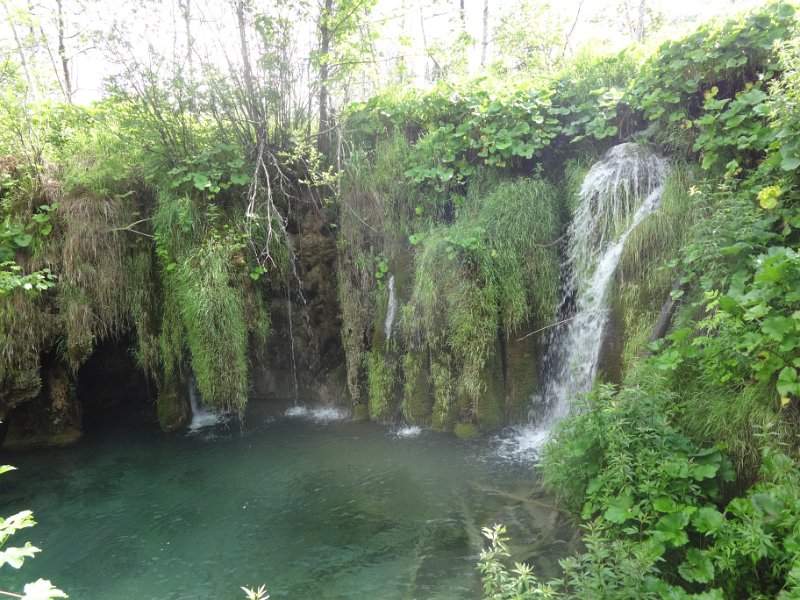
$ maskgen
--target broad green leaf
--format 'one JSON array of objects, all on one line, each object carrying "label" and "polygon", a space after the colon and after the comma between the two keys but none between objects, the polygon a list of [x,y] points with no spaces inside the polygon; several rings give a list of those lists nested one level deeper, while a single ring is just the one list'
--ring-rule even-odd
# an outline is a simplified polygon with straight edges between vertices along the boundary
[{"label": "broad green leaf", "polygon": [[633,498],[629,495],[624,495],[616,498],[611,501],[604,514],[605,519],[613,523],[620,524],[635,516],[633,509]]},{"label": "broad green leaf", "polygon": [[713,507],[706,506],[699,509],[692,515],[691,520],[694,527],[701,533],[716,533],[723,525],[725,521],[724,515]]},{"label": "broad green leaf", "polygon": [[780,372],[777,384],[777,389],[781,396],[797,395],[800,396],[800,379],[797,371],[794,367],[786,366]]},{"label": "broad green leaf", "polygon": [[677,503],[670,497],[665,496],[657,498],[653,503],[654,510],[664,513],[669,513],[673,512],[678,509]]},{"label": "broad green leaf", "polygon": [[680,575],[687,581],[701,583],[708,583],[712,581],[714,577],[714,567],[712,562],[707,553],[697,548],[690,548],[687,553],[685,562],[680,565],[678,569]]},{"label": "broad green leaf", "polygon": [[781,162],[781,169],[788,171],[794,171],[800,167],[800,157],[794,156],[790,156],[788,157],[784,157]]},{"label": "broad green leaf", "polygon": [[685,529],[689,522],[690,516],[687,511],[682,509],[662,516],[656,524],[654,534],[657,539],[663,542],[671,544],[676,547],[684,546],[688,541],[688,536]]},{"label": "broad green leaf", "polygon": [[768,493],[755,493],[750,495],[749,500],[756,513],[768,520],[772,520],[778,518],[785,505],[781,500]]},{"label": "broad green leaf", "polygon": [[29,246],[32,240],[32,236],[29,234],[21,234],[14,237],[14,243],[18,246],[23,248]]}]

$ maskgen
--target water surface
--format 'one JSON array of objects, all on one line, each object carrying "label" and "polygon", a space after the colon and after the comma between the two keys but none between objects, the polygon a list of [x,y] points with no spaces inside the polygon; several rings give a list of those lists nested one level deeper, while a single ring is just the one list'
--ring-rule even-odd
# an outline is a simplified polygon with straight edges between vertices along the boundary
[{"label": "water surface", "polygon": [[131,426],[91,434],[75,448],[3,456],[20,469],[0,478],[0,514],[5,515],[32,508],[39,525],[15,535],[14,542],[29,540],[44,550],[17,572],[5,566],[0,573],[0,588],[20,590],[23,583],[41,577],[52,580],[75,600],[136,600],[243,599],[239,586],[267,584],[272,599],[315,600],[342,599],[419,600],[480,598],[480,585],[474,569],[481,546],[480,528],[495,522],[507,522],[521,556],[537,560],[541,574],[555,575],[555,560],[565,553],[570,530],[539,493],[532,499],[532,467],[501,461],[487,444],[414,429],[395,429],[345,420],[340,413],[297,409],[277,415],[262,407],[251,411],[243,429],[237,423],[205,429],[188,435],[164,435],[150,426]]}]

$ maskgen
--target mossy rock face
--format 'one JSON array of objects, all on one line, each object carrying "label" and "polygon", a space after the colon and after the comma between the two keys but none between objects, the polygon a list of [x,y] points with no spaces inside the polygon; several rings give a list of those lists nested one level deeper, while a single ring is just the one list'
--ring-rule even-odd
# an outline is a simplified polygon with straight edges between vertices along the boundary
[{"label": "mossy rock face", "polygon": [[492,355],[488,359],[483,372],[484,382],[483,392],[473,399],[473,408],[478,425],[481,431],[487,431],[499,428],[503,425],[504,417],[505,392],[499,344],[498,339],[497,347]]},{"label": "mossy rock face", "polygon": [[403,358],[403,373],[405,382],[403,393],[403,415],[407,423],[411,425],[428,425],[431,421],[431,414],[434,399],[428,379],[428,366],[426,362],[427,354],[420,351],[410,351]]},{"label": "mossy rock face", "polygon": [[[537,391],[539,383],[539,367],[541,355],[535,335],[519,340],[522,334],[509,336],[504,345],[505,355],[505,423],[518,423],[524,420],[530,408],[531,396]],[[537,328],[532,324],[528,324],[521,330],[527,332]]]},{"label": "mossy rock face", "polygon": [[473,423],[457,423],[452,432],[458,437],[463,439],[467,439],[477,437],[479,433],[479,429],[477,425]]},{"label": "mossy rock face", "polygon": [[458,418],[458,403],[456,399],[456,388],[457,382],[452,372],[449,357],[443,354],[436,354],[431,356],[430,360],[431,380],[433,385],[434,403],[431,418],[431,428],[441,431],[451,431]]},{"label": "mossy rock face", "polygon": [[358,422],[369,421],[369,410],[367,406],[363,404],[358,404],[352,407],[352,420]]},{"label": "mossy rock face", "polygon": [[404,302],[408,300],[411,291],[413,287],[414,275],[414,254],[405,249],[401,249],[395,256],[390,266],[391,273],[395,278],[395,292],[399,302]]},{"label": "mossy rock face", "polygon": [[596,381],[619,384],[622,377],[622,358],[626,340],[624,309],[620,301],[620,295],[615,288],[613,298],[603,336],[603,340],[598,357]]},{"label": "mossy rock face", "polygon": [[189,422],[190,414],[187,387],[178,377],[171,377],[159,392],[157,399],[157,415],[159,424],[162,430],[166,432],[174,431],[184,426]]},{"label": "mossy rock face", "polygon": [[396,412],[396,401],[397,395],[396,390],[398,366],[394,358],[384,353],[381,349],[386,346],[381,345],[368,353],[366,362],[369,398],[369,416],[370,420],[379,422],[389,420]]},{"label": "mossy rock face", "polygon": [[12,411],[4,444],[4,448],[23,448],[41,446],[63,446],[77,442],[82,436],[82,408],[76,394],[74,382],[66,366],[59,363],[45,368],[44,385],[38,396],[33,400],[22,404]]}]

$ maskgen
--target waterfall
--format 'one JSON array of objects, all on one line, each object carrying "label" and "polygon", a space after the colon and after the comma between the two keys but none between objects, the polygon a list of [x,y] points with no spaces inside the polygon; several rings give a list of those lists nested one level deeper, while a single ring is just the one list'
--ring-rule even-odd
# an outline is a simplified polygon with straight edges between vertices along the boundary
[{"label": "waterfall", "polygon": [[608,306],[610,286],[627,237],[643,219],[657,208],[669,168],[667,162],[648,147],[634,143],[624,143],[610,149],[587,173],[579,193],[579,204],[568,232],[569,241],[566,258],[562,267],[562,301],[557,315],[560,325],[550,330],[542,366],[542,389],[540,395],[534,397],[528,426],[519,431],[510,445],[516,455],[538,449],[547,438],[554,423],[568,414],[571,401],[576,395],[590,391],[595,379],[599,355],[610,311]]},{"label": "waterfall", "polygon": [[388,284],[389,297],[388,301],[386,317],[384,327],[385,337],[387,341],[390,339],[392,330],[393,320],[394,320],[397,307],[397,301],[395,289],[395,280],[394,275],[389,277]]},{"label": "waterfall", "polygon": [[284,233],[290,260],[291,277],[287,276],[286,299],[287,305],[288,328],[290,347],[290,354],[292,369],[292,377],[295,405],[297,405],[299,398],[298,372],[295,349],[295,340],[293,322],[293,303],[291,291],[293,278],[297,285],[296,301],[304,310],[304,319],[311,352],[309,362],[312,366],[318,366],[320,361],[317,340],[313,330],[308,309],[308,301],[303,291],[304,285],[297,267],[297,256],[290,236],[284,229]]},{"label": "waterfall", "polygon": [[200,398],[199,392],[193,375],[190,375],[187,382],[188,394],[192,416],[192,419],[188,429],[193,432],[205,427],[217,424],[223,420],[223,415],[218,414],[208,410],[203,407]]},{"label": "waterfall", "polygon": [[[291,293],[291,280],[287,280],[286,294],[288,323],[290,347],[290,354],[292,366],[292,374],[295,405],[298,401],[298,385],[297,368],[295,352],[293,325],[293,315]],[[290,237],[284,228],[284,234],[290,258],[291,271],[297,284],[297,300],[304,306],[308,303],[302,291],[303,287],[297,268],[296,259],[296,254]]]}]

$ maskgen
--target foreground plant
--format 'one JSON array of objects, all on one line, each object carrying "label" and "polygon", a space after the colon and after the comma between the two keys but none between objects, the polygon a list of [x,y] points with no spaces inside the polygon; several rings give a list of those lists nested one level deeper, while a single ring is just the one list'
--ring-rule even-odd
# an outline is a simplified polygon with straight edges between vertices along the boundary
[{"label": "foreground plant", "polygon": [[270,597],[268,593],[265,585],[261,585],[256,589],[242,586],[241,588],[245,593],[248,600],[268,600]]},{"label": "foreground plant", "polygon": [[[7,564],[16,569],[21,568],[26,558],[31,558],[41,550],[27,541],[22,547],[5,547],[6,541],[19,530],[34,526],[35,522],[31,511],[23,511],[6,518],[0,518],[0,567]],[[40,579],[34,582],[26,584],[23,589],[23,594],[0,590],[0,596],[19,598],[23,600],[51,600],[57,598],[68,598],[67,594],[55,587],[48,580]],[[16,469],[10,465],[0,466],[0,474]]]}]

